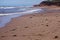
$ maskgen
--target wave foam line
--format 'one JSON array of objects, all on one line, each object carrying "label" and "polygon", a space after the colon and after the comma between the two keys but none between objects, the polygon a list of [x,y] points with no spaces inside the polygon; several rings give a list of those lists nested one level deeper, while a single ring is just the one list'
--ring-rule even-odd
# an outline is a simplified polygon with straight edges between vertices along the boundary
[{"label": "wave foam line", "polygon": [[0,14],[0,16],[4,16],[11,15],[23,14],[32,14],[34,12],[42,11],[42,9],[33,9],[35,10],[24,11],[26,12],[14,13],[4,14]]},{"label": "wave foam line", "polygon": [[15,8],[17,7],[0,7],[2,9],[10,9]]}]

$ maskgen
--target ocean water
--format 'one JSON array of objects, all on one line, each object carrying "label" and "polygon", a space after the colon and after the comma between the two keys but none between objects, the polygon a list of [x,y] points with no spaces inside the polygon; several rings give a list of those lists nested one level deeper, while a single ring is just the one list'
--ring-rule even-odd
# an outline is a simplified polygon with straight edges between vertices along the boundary
[{"label": "ocean water", "polygon": [[38,4],[44,0],[0,0],[0,6],[31,6],[37,4]]},{"label": "ocean water", "polygon": [[0,28],[5,26],[6,24],[10,22],[12,18],[18,17],[24,15],[36,13],[41,12],[42,12],[44,11],[40,8],[29,8],[33,5],[38,4],[42,1],[44,0],[0,0]]},{"label": "ocean water", "polygon": [[6,24],[10,22],[12,18],[18,17],[24,15],[30,14],[43,12],[44,11],[40,8],[16,8],[18,9],[14,8],[6,8],[8,9],[5,8],[1,10],[3,10],[4,11],[0,11],[0,28],[5,26]]}]

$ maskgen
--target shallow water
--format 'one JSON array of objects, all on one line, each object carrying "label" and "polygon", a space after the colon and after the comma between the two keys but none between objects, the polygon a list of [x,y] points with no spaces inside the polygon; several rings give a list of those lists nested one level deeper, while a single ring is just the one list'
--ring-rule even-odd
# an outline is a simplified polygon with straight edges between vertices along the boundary
[{"label": "shallow water", "polygon": [[[6,12],[5,12],[4,13],[2,12],[0,13],[0,28],[3,27],[12,20],[11,19],[16,17],[22,16],[22,15],[33,14],[33,13],[40,13],[40,12],[43,12],[43,10],[41,8],[22,8],[22,9],[18,9],[20,11],[18,12],[16,9],[14,12],[13,11],[12,12],[10,10],[13,10],[13,9],[8,9],[8,11],[6,11],[7,9],[4,9]],[[9,11],[9,12],[8,11]],[[16,11],[17,11],[17,12]],[[21,12],[20,12],[21,11]]]},{"label": "shallow water", "polygon": [[29,9],[30,8],[22,7],[0,7],[0,14],[3,13],[14,13],[19,12],[23,12]]},{"label": "shallow water", "polygon": [[6,23],[10,22],[11,20],[11,18],[17,17],[21,15],[13,15],[7,16],[9,15],[5,16],[0,16],[0,27],[4,27]]},{"label": "shallow water", "polygon": [[[12,9],[11,8],[2,8],[3,11],[4,11],[4,13],[2,11],[0,12],[0,28],[3,27],[12,20],[11,19],[16,17],[23,16],[23,15],[34,14],[34,13],[45,13],[45,12],[48,12],[49,13],[49,12],[52,12],[52,13],[55,12],[56,13],[56,12],[59,12],[60,13],[60,10],[50,10],[46,8],[30,8],[30,7],[27,7],[26,8],[24,7],[24,8],[17,8],[17,10],[14,10],[14,8]],[[1,9],[1,8],[0,9]],[[16,8],[15,8],[16,9]],[[14,10],[14,11],[13,11]]]}]

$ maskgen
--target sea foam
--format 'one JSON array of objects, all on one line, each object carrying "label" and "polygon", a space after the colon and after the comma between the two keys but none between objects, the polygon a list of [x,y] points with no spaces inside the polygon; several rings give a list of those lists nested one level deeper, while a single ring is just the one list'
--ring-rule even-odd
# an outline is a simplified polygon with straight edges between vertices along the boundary
[{"label": "sea foam", "polygon": [[0,28],[5,26],[8,22],[10,22],[12,18],[18,17],[24,15],[37,13],[43,12],[44,11],[40,8],[32,8],[34,9],[30,8],[20,8],[22,9],[18,9],[21,11],[23,12],[21,12],[9,13],[0,13]]}]

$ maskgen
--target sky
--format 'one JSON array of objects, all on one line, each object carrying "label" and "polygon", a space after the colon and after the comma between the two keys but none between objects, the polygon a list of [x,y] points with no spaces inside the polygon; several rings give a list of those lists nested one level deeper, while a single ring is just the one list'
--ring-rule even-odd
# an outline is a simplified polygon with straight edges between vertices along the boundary
[{"label": "sky", "polygon": [[44,0],[0,0],[0,6],[30,6],[36,4],[38,4],[42,1]]}]

